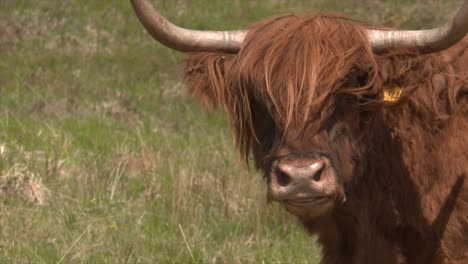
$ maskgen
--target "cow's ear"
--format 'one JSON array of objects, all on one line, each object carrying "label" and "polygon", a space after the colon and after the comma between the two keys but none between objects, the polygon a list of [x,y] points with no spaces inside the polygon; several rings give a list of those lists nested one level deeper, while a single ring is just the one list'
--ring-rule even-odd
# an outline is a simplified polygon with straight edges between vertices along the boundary
[{"label": "cow's ear", "polygon": [[211,110],[224,105],[227,94],[225,74],[228,66],[234,57],[228,54],[208,52],[200,52],[189,55],[189,56],[185,61],[185,68],[184,75],[188,88],[189,93],[194,95],[204,106]]}]

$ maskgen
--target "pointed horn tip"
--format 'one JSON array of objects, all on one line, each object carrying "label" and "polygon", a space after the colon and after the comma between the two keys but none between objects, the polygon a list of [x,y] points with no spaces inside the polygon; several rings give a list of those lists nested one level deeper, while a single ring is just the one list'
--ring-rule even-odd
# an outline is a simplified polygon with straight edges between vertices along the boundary
[{"label": "pointed horn tip", "polygon": [[448,22],[440,27],[426,30],[384,30],[368,29],[367,32],[370,43],[375,53],[381,53],[388,50],[402,48],[415,49],[425,54],[437,52],[447,49],[454,45],[464,38],[468,32],[468,0],[465,0],[455,16]]}]

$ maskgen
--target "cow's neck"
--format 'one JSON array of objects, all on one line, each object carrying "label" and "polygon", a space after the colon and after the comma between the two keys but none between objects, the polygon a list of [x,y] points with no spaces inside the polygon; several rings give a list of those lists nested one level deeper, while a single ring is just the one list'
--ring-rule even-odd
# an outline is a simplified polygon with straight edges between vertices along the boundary
[{"label": "cow's neck", "polygon": [[[353,259],[355,263],[381,263],[383,259],[391,263],[397,263],[406,254],[406,245],[402,244],[402,240],[407,240],[403,235],[411,231],[414,243],[422,243],[429,227],[425,220],[418,202],[421,198],[418,189],[412,179],[410,169],[405,164],[400,140],[392,128],[387,127],[382,119],[374,122],[373,134],[367,137],[366,148],[363,155],[362,164],[367,164],[360,170],[356,171],[352,182],[347,185],[347,203],[338,206],[326,217],[312,221],[305,221],[304,223],[309,232],[317,234],[319,243],[323,246],[324,263],[350,263],[349,260]],[[418,223],[421,225],[414,230],[412,223]],[[385,258],[381,254],[386,254]]]}]

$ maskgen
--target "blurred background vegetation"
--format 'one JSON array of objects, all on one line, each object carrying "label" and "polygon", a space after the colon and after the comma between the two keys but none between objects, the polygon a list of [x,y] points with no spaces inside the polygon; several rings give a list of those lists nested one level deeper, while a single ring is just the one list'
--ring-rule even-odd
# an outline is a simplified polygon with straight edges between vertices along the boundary
[{"label": "blurred background vegetation", "polygon": [[[219,112],[208,114],[190,98],[185,96],[181,73],[183,55],[155,43],[138,22],[128,1],[0,0],[0,263],[318,263],[321,251],[292,218],[274,204],[266,205],[265,189],[260,175],[242,166],[236,156],[226,122]],[[193,0],[161,1],[153,0],[154,5],[176,24],[195,29],[238,29],[263,18],[288,13],[303,15],[324,12],[338,12],[372,24],[414,29],[438,25],[451,15],[461,0],[394,0],[388,1],[366,0],[294,0],[249,1]]]}]

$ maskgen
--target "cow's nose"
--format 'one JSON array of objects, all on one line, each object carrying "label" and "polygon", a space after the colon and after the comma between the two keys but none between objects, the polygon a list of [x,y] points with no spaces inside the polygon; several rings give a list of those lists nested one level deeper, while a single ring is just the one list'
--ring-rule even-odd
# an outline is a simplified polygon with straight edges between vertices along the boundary
[{"label": "cow's nose", "polygon": [[339,182],[338,177],[331,162],[328,158],[323,156],[316,157],[296,157],[292,156],[284,159],[280,159],[273,162],[267,182],[268,186],[268,199],[271,201],[278,201],[283,202],[289,206],[307,208],[329,201],[339,199],[345,202],[345,196],[342,184]]},{"label": "cow's nose", "polygon": [[319,183],[322,179],[322,173],[325,166],[325,161],[322,159],[315,159],[308,162],[302,162],[298,163],[293,161],[283,161],[278,163],[275,171],[272,176],[276,178],[277,184],[282,187],[286,187],[291,184],[298,182],[307,182],[311,181],[317,183]]}]

